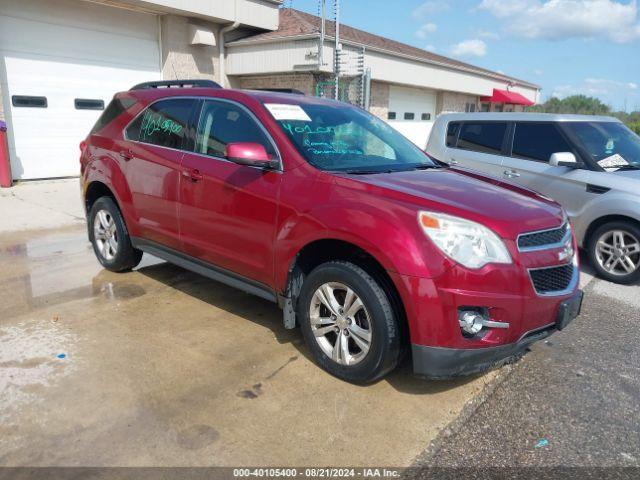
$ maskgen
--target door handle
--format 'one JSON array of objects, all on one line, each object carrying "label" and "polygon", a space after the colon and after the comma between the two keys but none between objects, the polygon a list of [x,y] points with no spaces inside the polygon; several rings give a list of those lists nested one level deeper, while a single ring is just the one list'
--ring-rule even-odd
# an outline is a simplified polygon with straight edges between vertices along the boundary
[{"label": "door handle", "polygon": [[125,161],[129,161],[134,158],[133,152],[131,150],[127,149],[128,150],[123,150],[119,152],[119,154]]},{"label": "door handle", "polygon": [[460,162],[454,159],[450,159],[449,164],[452,165],[458,165],[459,163]]},{"label": "door handle", "polygon": [[513,170],[505,170],[503,173],[506,178],[516,178],[522,176],[517,171]]},{"label": "door handle", "polygon": [[194,183],[198,182],[204,178],[203,176],[198,169],[194,169],[190,170],[184,170],[182,175],[186,178],[190,179]]}]

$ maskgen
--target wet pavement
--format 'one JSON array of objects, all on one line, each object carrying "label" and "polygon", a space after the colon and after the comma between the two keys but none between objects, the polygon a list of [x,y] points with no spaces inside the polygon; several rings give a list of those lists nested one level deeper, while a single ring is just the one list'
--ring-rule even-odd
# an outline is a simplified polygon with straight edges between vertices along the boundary
[{"label": "wet pavement", "polygon": [[145,256],[142,266],[132,273],[115,274],[102,270],[94,257],[83,227],[72,225],[63,229],[0,234],[0,455],[0,466],[191,466],[294,465],[407,466],[490,380],[496,373],[452,381],[428,382],[414,378],[406,364],[386,379],[372,386],[358,387],[336,380],[312,364],[299,332],[283,329],[280,311],[273,304]]},{"label": "wet pavement", "polygon": [[[596,280],[587,287],[583,314],[565,330],[534,346],[531,352],[518,363],[501,372],[503,379],[485,395],[477,408],[470,409],[441,434],[428,451],[419,458],[415,465],[434,467],[640,467],[640,328],[640,286],[619,286],[600,280]],[[590,472],[597,479],[616,473],[621,478],[637,478],[638,470],[573,471],[577,479]],[[533,471],[531,479],[543,471]]]}]

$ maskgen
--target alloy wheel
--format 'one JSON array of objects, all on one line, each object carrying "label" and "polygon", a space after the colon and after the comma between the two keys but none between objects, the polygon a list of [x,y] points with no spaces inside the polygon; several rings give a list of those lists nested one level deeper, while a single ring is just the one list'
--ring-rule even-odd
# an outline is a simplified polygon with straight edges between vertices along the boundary
[{"label": "alloy wheel", "polygon": [[312,298],[310,308],[310,319],[311,329],[318,344],[326,355],[330,357],[333,361],[341,365],[351,366],[359,363],[365,358],[370,349],[372,340],[372,324],[368,313],[362,300],[352,289],[342,283],[330,282],[322,285],[316,290]]},{"label": "alloy wheel", "polygon": [[118,238],[116,225],[113,216],[106,210],[98,210],[94,219],[94,239],[97,249],[102,257],[106,260],[109,261],[113,260],[118,251]]},{"label": "alloy wheel", "polygon": [[625,276],[634,273],[640,265],[640,241],[633,235],[627,231],[619,230],[610,230],[602,235],[598,240],[596,244],[596,258],[600,266],[607,272],[613,275],[620,276]]}]

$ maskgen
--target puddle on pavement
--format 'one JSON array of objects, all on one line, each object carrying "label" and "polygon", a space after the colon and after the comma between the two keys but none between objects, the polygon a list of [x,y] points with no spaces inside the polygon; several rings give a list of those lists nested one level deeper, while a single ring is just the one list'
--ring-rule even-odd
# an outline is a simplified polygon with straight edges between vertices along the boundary
[{"label": "puddle on pavement", "polygon": [[120,302],[140,297],[146,294],[144,287],[126,280],[127,276],[120,276],[104,270],[96,261],[84,229],[78,227],[57,232],[34,232],[0,236],[0,295],[3,300],[0,304],[0,424],[25,404],[34,402],[41,398],[42,391],[72,372],[80,362],[79,338],[55,313],[55,308],[47,313],[46,318],[37,311],[84,299],[97,299],[108,302]]},{"label": "puddle on pavement", "polygon": [[0,325],[0,424],[25,404],[36,401],[42,388],[49,386],[63,375],[67,375],[74,371],[76,358],[74,353],[77,349],[78,337],[63,327],[52,322],[30,321],[12,325]]},{"label": "puddle on pavement", "polygon": [[65,231],[30,237],[26,233],[16,237],[6,236],[0,237],[0,294],[5,299],[0,306],[0,319],[12,317],[32,311],[83,299],[101,297],[109,301],[124,301],[139,297],[147,293],[142,286],[116,279],[118,275],[106,271],[99,265],[87,240],[85,230],[76,228],[72,231]]}]

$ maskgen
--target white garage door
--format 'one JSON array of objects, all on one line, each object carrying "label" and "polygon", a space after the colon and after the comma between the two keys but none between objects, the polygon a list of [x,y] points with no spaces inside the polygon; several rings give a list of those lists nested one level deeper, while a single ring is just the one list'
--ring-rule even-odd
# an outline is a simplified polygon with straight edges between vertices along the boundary
[{"label": "white garage door", "polygon": [[428,138],[435,119],[436,109],[436,93],[423,90],[405,87],[390,86],[389,109],[389,123],[422,149],[426,148]]},{"label": "white garage door", "polygon": [[13,179],[32,179],[79,175],[79,144],[86,136],[99,115],[102,102],[106,105],[117,91],[125,90],[137,83],[161,78],[158,41],[158,20],[156,16],[82,1],[64,0],[23,0],[12,2],[0,2],[0,73],[5,113],[10,133],[9,142]]}]

